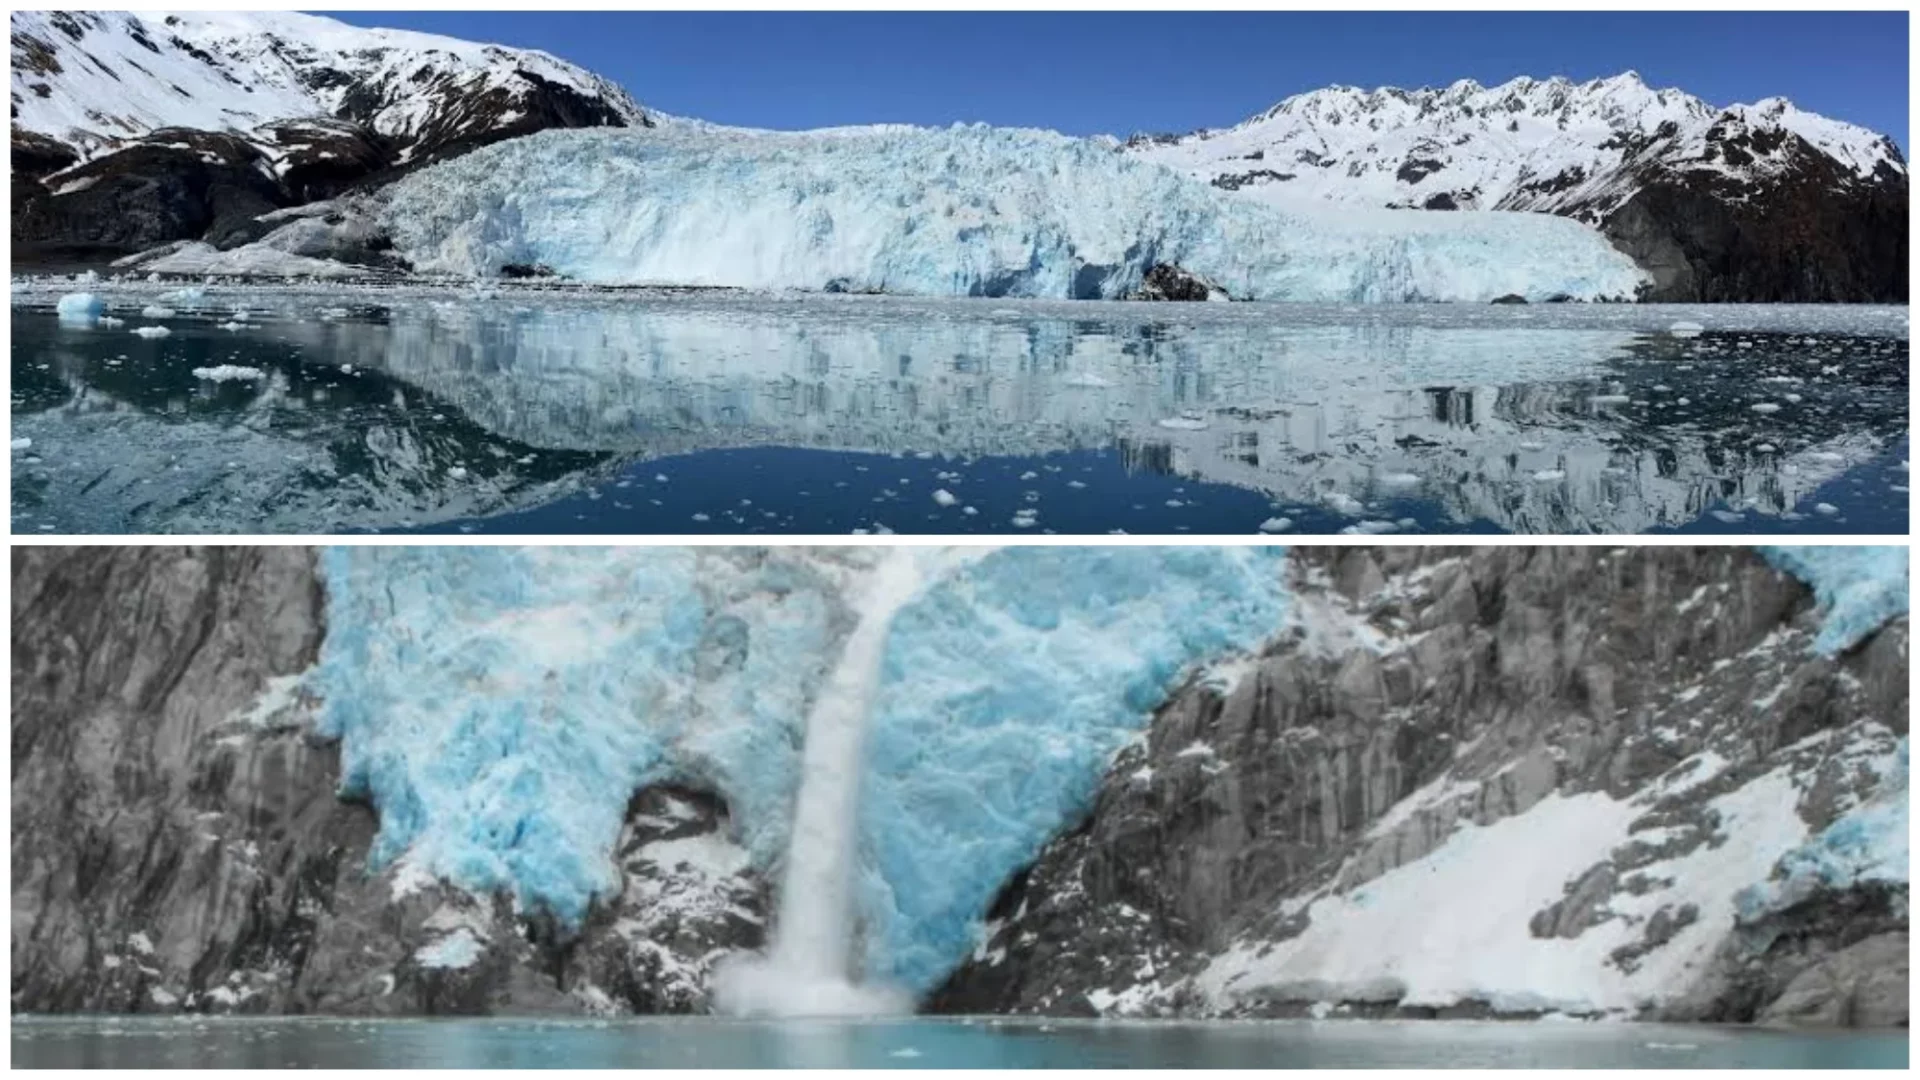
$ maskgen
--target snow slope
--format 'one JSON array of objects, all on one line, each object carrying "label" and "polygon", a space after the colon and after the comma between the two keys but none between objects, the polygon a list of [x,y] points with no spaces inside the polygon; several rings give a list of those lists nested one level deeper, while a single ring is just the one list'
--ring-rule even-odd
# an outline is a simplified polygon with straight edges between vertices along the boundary
[{"label": "snow slope", "polygon": [[[784,852],[806,715],[853,622],[846,598],[874,563],[870,549],[359,548],[330,549],[323,557],[329,600],[327,641],[307,686],[324,700],[320,733],[341,739],[343,791],[370,798],[382,820],[372,859],[400,866],[402,889],[440,877],[473,891],[507,891],[522,909],[546,909],[572,925],[620,886],[611,855],[632,792],[669,780],[718,791],[728,802],[738,841],[757,867],[774,868]],[[1189,664],[1258,640],[1278,625],[1284,605],[1278,549],[1017,547],[985,553],[948,573],[900,611],[888,636],[871,727],[854,893],[867,972],[924,991],[965,954],[976,922],[1002,881],[1086,805],[1109,758]]]},{"label": "snow slope", "polygon": [[119,141],[169,127],[247,133],[270,121],[330,117],[359,121],[378,134],[410,144],[429,132],[481,121],[475,103],[494,94],[516,99],[549,82],[604,104],[629,125],[643,123],[643,109],[615,84],[546,53],[407,31],[359,28],[326,18],[290,12],[15,12],[11,15],[13,126],[67,142],[87,158]]},{"label": "snow slope", "polygon": [[1650,169],[1699,173],[1739,181],[1755,180],[1786,167],[1789,133],[1841,164],[1844,173],[1866,182],[1884,174],[1903,178],[1907,168],[1892,140],[1862,128],[1800,110],[1782,97],[1720,109],[1677,89],[1653,89],[1632,71],[1576,84],[1564,78],[1517,78],[1490,88],[1466,79],[1442,88],[1364,90],[1340,85],[1296,95],[1233,127],[1178,136],[1135,136],[1128,150],[1226,188],[1281,205],[1323,204],[1549,211],[1598,222],[1632,195]]},{"label": "snow slope", "polygon": [[541,265],[580,281],[1060,298],[1114,298],[1135,289],[1149,267],[1166,262],[1203,276],[1240,299],[1323,301],[1485,301],[1500,296],[1631,297],[1645,278],[1629,259],[1584,225],[1545,216],[1354,211],[1288,212],[1237,198],[1094,142],[1045,132],[961,126],[945,129],[878,127],[789,134],[677,127],[653,130],[548,132],[492,146],[397,182],[385,219],[399,250],[421,271],[484,276],[510,264]]}]

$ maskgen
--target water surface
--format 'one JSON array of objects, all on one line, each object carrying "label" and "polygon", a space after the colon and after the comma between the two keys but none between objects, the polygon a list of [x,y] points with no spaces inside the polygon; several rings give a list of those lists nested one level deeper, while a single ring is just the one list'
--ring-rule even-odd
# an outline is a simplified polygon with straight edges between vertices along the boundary
[{"label": "water surface", "polygon": [[12,404],[17,532],[285,532],[980,533],[1527,532],[1905,532],[1908,330],[1904,307],[1097,304],[855,297],[223,288],[168,299],[161,286],[101,286],[122,326],[61,324],[50,309],[63,285],[15,290]]},{"label": "water surface", "polygon": [[1728,1028],[1573,1022],[1480,1023],[1436,1021],[1111,1022],[917,1018],[894,1021],[733,1021],[709,1018],[658,1018],[607,1020],[217,1018],[187,1017],[14,1018],[11,1057],[16,1068],[552,1068],[1126,1068],[1632,1068],[1906,1068],[1907,1033],[1788,1033]]}]

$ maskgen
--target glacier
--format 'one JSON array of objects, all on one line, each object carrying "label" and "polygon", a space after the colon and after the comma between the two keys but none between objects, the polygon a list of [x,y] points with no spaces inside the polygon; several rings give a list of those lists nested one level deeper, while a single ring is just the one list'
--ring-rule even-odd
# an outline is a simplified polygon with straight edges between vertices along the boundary
[{"label": "glacier", "polygon": [[791,133],[737,130],[683,122],[652,129],[550,131],[503,142],[407,176],[393,186],[381,220],[417,271],[471,276],[499,274],[505,266],[542,267],[581,282],[1074,299],[1125,297],[1155,264],[1173,264],[1209,280],[1237,299],[1333,302],[1487,301],[1511,293],[1530,300],[1632,298],[1646,279],[1632,261],[1585,224],[1538,214],[1280,208],[1242,199],[1101,142],[1041,131],[962,125],[941,129],[891,125]]},{"label": "glacier", "polygon": [[[438,877],[473,892],[506,892],[522,912],[544,911],[572,927],[620,884],[611,855],[632,792],[667,780],[713,788],[729,802],[736,838],[761,870],[774,874],[785,854],[808,714],[857,618],[848,598],[873,570],[879,549],[349,547],[322,553],[330,629],[305,689],[319,700],[316,731],[341,743],[342,795],[369,800],[381,816],[372,863],[393,870],[399,891]],[[1277,633],[1288,602],[1279,548],[1022,546],[975,550],[933,579],[896,614],[887,636],[871,715],[859,809],[853,909],[864,932],[863,974],[918,992],[931,988],[974,944],[980,920],[1002,882],[1088,806],[1109,757],[1141,728],[1184,671]]]},{"label": "glacier", "polygon": [[1762,546],[1759,553],[1775,568],[1802,580],[1814,591],[1822,622],[1814,644],[1816,651],[1829,656],[1846,652],[1887,622],[1909,612],[1909,572],[1907,548],[1889,546],[1800,546]]}]

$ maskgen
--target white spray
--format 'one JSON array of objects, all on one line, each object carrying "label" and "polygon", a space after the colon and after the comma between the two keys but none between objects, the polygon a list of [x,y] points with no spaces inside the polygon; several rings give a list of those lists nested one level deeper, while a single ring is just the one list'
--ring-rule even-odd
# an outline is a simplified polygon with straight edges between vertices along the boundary
[{"label": "white spray", "polygon": [[865,584],[858,621],[809,714],[793,823],[773,942],[766,956],[739,957],[715,971],[715,1000],[723,1011],[741,1015],[808,1016],[859,1015],[907,1011],[911,999],[894,988],[853,982],[852,870],[857,856],[857,797],[863,766],[865,738],[889,631],[895,616],[920,590],[923,580],[921,564],[912,548],[886,548]]}]

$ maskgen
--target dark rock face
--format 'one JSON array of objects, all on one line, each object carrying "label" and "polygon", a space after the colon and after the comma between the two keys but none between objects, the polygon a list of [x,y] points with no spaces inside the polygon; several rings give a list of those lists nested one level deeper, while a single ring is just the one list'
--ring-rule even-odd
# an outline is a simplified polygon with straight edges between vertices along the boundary
[{"label": "dark rock face", "polygon": [[[286,1012],[294,980],[313,954],[319,920],[334,908],[374,834],[372,814],[334,799],[335,753],[286,726],[236,720],[269,679],[310,664],[323,632],[321,598],[310,553],[300,549],[39,548],[14,552],[12,731],[13,1006],[17,1011],[172,1011],[191,995],[218,992],[250,1007]],[[258,971],[253,983],[229,983],[230,972]]]},{"label": "dark rock face", "polygon": [[15,1011],[326,1013],[356,1015],[669,1012],[705,1009],[705,979],[716,957],[762,946],[767,887],[726,838],[726,807],[698,790],[653,788],[635,795],[617,855],[624,887],[571,932],[539,914],[516,914],[506,896],[475,897],[435,882],[408,882],[401,867],[369,868],[368,854],[379,824],[371,808],[338,799],[338,748],[309,736],[310,704],[274,690],[273,680],[309,667],[324,635],[324,600],[311,551],[294,548],[30,548],[13,553],[12,1006]]},{"label": "dark rock face", "polygon": [[[1644,868],[1727,840],[1710,800],[1781,767],[1807,778],[1798,812],[1811,830],[1830,824],[1839,801],[1866,783],[1813,735],[1885,747],[1906,729],[1906,623],[1895,623],[1837,662],[1811,653],[1808,592],[1742,549],[1293,548],[1297,595],[1322,629],[1276,645],[1229,689],[1196,681],[1161,709],[1143,741],[1115,759],[1087,821],[1055,841],[999,897],[980,948],[927,1003],[932,1011],[1072,1015],[1119,1010],[1126,1015],[1303,1015],[1318,1003],[1352,1016],[1487,1015],[1493,1003],[1464,1001],[1447,1009],[1399,1004],[1404,984],[1333,988],[1311,982],[1241,987],[1230,1000],[1211,999],[1196,977],[1228,947],[1271,948],[1308,930],[1309,910],[1286,899],[1344,893],[1437,850],[1461,824],[1487,825],[1523,813],[1548,796],[1595,792],[1646,799],[1631,842],[1608,851],[1526,926],[1533,938],[1575,939],[1617,916],[1606,906],[1615,896],[1657,894],[1670,883]],[[1896,917],[1841,918],[1849,901],[1817,898],[1778,928],[1727,929],[1721,972],[1672,990],[1674,1018],[1905,1021],[1905,978],[1868,977],[1854,948],[1906,930],[1903,886]],[[1607,964],[1631,972],[1706,916],[1680,902],[1661,905]],[[1710,781],[1666,795],[1655,779],[1704,750],[1732,763]],[[1779,687],[1769,709],[1753,708],[1756,687]],[[1406,642],[1405,648],[1359,643],[1377,633]],[[1354,640],[1326,632],[1353,618]],[[1676,597],[1698,601],[1676,613]]]},{"label": "dark rock face", "polygon": [[44,193],[16,211],[13,228],[14,250],[25,256],[112,256],[145,249],[176,239],[222,234],[290,202],[284,190],[261,167],[265,155],[251,143],[227,134],[166,129],[124,150],[90,161],[37,186]]},{"label": "dark rock face", "polygon": [[1228,298],[1225,290],[1203,277],[1173,265],[1161,263],[1151,266],[1143,277],[1140,287],[1125,299],[1152,301],[1203,301]]},{"label": "dark rock face", "polygon": [[1735,185],[1706,172],[1653,179],[1600,222],[1605,236],[1649,272],[1654,284],[1641,299],[1658,302],[1908,302],[1908,191],[1905,177],[1884,172],[1869,183],[1844,175],[1832,160],[1809,149],[1789,157],[1790,171],[1763,181]]}]

